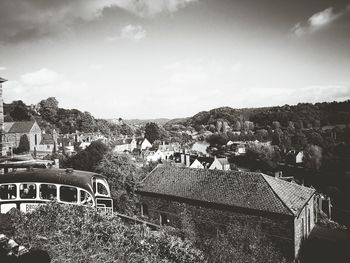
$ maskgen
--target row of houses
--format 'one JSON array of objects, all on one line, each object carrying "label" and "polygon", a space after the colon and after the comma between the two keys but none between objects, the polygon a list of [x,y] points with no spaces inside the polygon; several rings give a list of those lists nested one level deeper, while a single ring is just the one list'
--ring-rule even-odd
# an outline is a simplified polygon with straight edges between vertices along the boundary
[{"label": "row of houses", "polygon": [[55,151],[64,151],[68,155],[75,154],[74,144],[79,145],[80,149],[84,149],[89,146],[91,142],[99,140],[107,144],[108,139],[100,133],[84,133],[78,132],[71,134],[58,134],[54,129],[51,134],[48,134],[41,130],[41,129],[35,120],[31,121],[13,122],[4,122],[3,127],[3,136],[2,140],[5,152],[10,155],[13,153],[13,150],[19,147],[21,140],[25,136],[27,137],[29,144],[29,151],[33,153],[34,151],[38,156],[42,156],[53,153]]}]

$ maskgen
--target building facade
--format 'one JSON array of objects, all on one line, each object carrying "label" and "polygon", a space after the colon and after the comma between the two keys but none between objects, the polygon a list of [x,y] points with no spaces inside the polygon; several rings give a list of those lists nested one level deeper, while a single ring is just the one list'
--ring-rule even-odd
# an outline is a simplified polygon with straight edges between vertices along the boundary
[{"label": "building facade", "polygon": [[266,238],[278,252],[286,258],[292,260],[297,257],[303,240],[307,238],[315,224],[314,207],[314,189],[308,188],[259,173],[198,169],[158,166],[144,180],[137,192],[140,197],[140,210],[144,219],[163,225],[169,225],[181,229],[187,229],[189,221],[197,239],[210,238],[217,238],[218,233],[230,233],[230,229],[234,229],[240,233],[240,239],[247,228],[257,229],[254,235],[259,239]]}]

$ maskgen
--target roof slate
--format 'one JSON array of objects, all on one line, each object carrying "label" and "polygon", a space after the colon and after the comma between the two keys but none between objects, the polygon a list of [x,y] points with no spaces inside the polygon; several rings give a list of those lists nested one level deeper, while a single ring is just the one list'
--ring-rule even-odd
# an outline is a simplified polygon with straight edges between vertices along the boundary
[{"label": "roof slate", "polygon": [[9,133],[29,133],[35,123],[35,121],[24,121],[20,122],[13,122],[13,123],[8,132]]},{"label": "roof slate", "polygon": [[205,202],[255,210],[280,214],[296,216],[315,191],[314,190],[301,186],[286,182],[282,180],[259,173],[235,171],[228,171],[186,168],[166,166],[157,166],[144,180],[141,187],[138,190],[139,193],[153,193],[168,196],[178,197]]}]

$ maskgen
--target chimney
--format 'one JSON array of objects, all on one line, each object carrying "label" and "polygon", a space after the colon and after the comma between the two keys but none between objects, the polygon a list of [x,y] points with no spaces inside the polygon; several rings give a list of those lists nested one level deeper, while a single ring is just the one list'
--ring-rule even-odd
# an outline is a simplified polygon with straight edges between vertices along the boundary
[{"label": "chimney", "polygon": [[3,101],[3,95],[2,97],[3,92],[2,87],[2,83],[8,81],[0,77],[0,150],[0,156],[5,156],[6,154],[6,150],[3,144],[4,132],[4,124],[3,126],[4,120]]},{"label": "chimney", "polygon": [[186,154],[186,167],[189,167],[190,165],[190,155],[188,154]]},{"label": "chimney", "polygon": [[181,163],[184,164],[185,164],[185,154],[183,153],[181,153]]}]

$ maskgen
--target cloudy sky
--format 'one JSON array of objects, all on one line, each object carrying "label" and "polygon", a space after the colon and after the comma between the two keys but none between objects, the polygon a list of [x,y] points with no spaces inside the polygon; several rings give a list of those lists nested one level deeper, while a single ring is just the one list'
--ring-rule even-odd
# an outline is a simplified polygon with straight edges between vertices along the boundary
[{"label": "cloudy sky", "polygon": [[350,99],[350,1],[324,0],[244,0],[36,0],[0,0],[0,77],[10,80],[3,85],[5,103],[20,99],[29,105],[51,96],[57,97],[60,107],[73,108],[91,112],[96,118],[130,118],[183,117],[192,115],[200,111],[222,106],[247,107],[293,104],[300,102],[337,101]]}]

